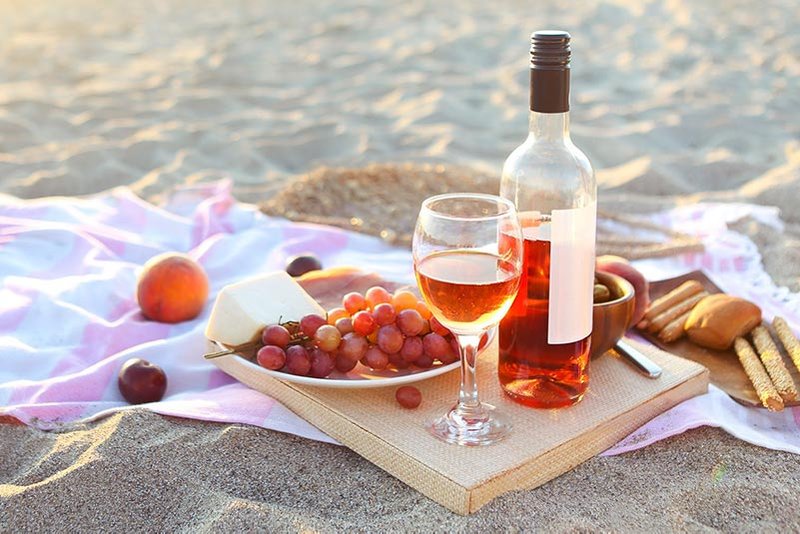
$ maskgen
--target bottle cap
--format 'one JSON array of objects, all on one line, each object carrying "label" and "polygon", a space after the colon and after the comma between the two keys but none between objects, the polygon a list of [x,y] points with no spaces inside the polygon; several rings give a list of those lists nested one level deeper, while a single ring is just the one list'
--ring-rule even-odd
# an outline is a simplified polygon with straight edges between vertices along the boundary
[{"label": "bottle cap", "polygon": [[535,69],[556,70],[568,69],[571,56],[570,41],[571,37],[568,32],[559,30],[544,30],[534,32],[531,36],[531,45],[530,49],[531,57],[531,68]]}]

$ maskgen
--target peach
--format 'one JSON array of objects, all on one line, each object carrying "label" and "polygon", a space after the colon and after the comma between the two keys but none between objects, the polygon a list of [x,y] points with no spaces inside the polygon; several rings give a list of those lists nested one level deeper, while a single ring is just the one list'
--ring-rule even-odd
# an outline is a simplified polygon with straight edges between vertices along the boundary
[{"label": "peach", "polygon": [[192,319],[201,313],[209,293],[209,283],[206,273],[198,263],[186,255],[177,253],[163,253],[152,258],[145,264],[137,285],[137,299],[143,315],[152,320],[167,323],[176,323]]},{"label": "peach", "polygon": [[618,275],[624,278],[633,285],[635,292],[635,302],[633,315],[629,326],[637,324],[643,317],[650,303],[649,288],[649,284],[645,277],[625,259],[618,256],[607,255],[598,257],[596,263],[596,270]]}]

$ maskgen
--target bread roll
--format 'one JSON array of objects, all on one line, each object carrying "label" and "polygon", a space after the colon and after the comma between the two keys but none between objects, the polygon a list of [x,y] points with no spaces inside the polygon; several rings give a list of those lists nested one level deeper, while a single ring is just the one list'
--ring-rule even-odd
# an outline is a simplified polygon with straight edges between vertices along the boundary
[{"label": "bread roll", "polygon": [[690,313],[685,324],[685,330],[690,340],[701,346],[718,350],[725,350],[730,348],[736,338],[744,336],[761,323],[761,311],[758,306],[744,299],[723,294],[714,294],[703,298]]}]

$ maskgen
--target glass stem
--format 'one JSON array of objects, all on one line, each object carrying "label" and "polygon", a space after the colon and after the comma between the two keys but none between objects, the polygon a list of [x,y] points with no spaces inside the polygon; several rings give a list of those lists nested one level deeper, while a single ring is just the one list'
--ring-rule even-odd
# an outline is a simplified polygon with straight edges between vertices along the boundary
[{"label": "glass stem", "polygon": [[455,410],[456,414],[467,421],[473,421],[486,418],[486,412],[479,401],[476,377],[476,364],[478,347],[481,335],[460,335],[456,335],[459,346],[461,362],[461,384],[458,401]]}]

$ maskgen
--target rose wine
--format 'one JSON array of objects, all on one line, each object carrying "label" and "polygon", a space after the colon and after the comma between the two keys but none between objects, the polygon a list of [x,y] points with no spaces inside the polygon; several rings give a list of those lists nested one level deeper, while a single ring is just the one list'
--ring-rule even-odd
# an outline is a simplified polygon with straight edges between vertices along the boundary
[{"label": "rose wine", "polygon": [[435,316],[446,326],[456,332],[474,332],[488,327],[498,322],[507,311],[516,293],[520,277],[514,266],[497,255],[485,252],[455,250],[431,254],[420,261],[415,268],[419,288]]},{"label": "rose wine", "polygon": [[505,392],[514,399],[526,405],[542,408],[558,407],[571,405],[583,396],[588,384],[587,368],[590,344],[588,336],[575,342],[549,345],[547,337],[549,313],[550,257],[550,241],[525,239],[521,284],[519,292],[510,309],[499,325],[500,353],[498,371],[499,380]]},{"label": "rose wine", "polygon": [[570,406],[582,398],[589,384],[588,360],[592,320],[592,298],[596,212],[596,184],[593,170],[587,158],[573,143],[569,134],[570,34],[562,31],[543,31],[533,33],[531,45],[530,88],[530,117],[528,138],[510,154],[504,165],[501,183],[501,196],[514,201],[523,227],[524,251],[519,293],[506,317],[500,322],[498,374],[501,385],[509,397],[525,405],[544,408]]}]

